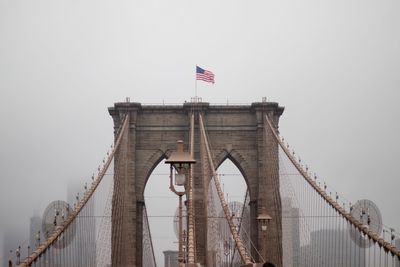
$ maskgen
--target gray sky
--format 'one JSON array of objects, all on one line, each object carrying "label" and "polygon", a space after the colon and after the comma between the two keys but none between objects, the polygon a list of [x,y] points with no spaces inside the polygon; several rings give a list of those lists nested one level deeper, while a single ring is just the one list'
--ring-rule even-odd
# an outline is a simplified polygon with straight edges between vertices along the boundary
[{"label": "gray sky", "polygon": [[398,165],[400,146],[400,108],[398,104],[400,84],[400,2],[395,0],[325,1],[317,0],[295,1],[182,1],[100,1],[0,0],[0,163],[2,176],[0,180],[0,236],[9,229],[28,228],[28,219],[36,209],[40,214],[50,200],[65,198],[67,183],[89,178],[102,159],[112,139],[112,122],[106,108],[130,95],[132,101],[147,103],[181,103],[194,95],[194,68],[196,64],[213,71],[216,76],[215,86],[198,83],[198,94],[206,101],[213,103],[249,103],[261,100],[262,95],[287,107],[281,119],[281,132],[300,155],[321,177],[352,201],[364,198],[372,199],[380,208],[385,223],[400,231],[400,213],[397,205],[400,185]]}]

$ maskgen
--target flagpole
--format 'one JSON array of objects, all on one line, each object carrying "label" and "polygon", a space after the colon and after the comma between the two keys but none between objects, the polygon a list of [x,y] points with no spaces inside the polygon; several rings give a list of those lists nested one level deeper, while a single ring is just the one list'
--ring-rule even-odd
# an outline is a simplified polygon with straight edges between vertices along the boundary
[{"label": "flagpole", "polygon": [[197,102],[197,64],[196,66],[196,70],[195,71],[196,75],[195,80],[195,98]]}]

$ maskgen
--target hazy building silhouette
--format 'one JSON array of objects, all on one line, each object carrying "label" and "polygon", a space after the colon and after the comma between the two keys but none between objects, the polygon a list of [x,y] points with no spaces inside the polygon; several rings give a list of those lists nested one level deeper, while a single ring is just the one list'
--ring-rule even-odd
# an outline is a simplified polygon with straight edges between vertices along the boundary
[{"label": "hazy building silhouette", "polygon": [[40,234],[40,242],[42,242],[44,241],[41,229],[42,225],[42,220],[40,216],[35,214],[30,219],[30,224],[29,239],[29,243],[30,249],[31,251],[35,249],[38,245],[38,234]]},{"label": "hazy building silhouette", "polygon": [[325,267],[329,264],[336,266],[352,266],[365,267],[366,263],[366,250],[357,246],[351,238],[349,232],[346,230],[325,229],[313,232],[311,232],[310,241],[308,245],[301,247],[301,258],[299,266],[314,266]]},{"label": "hazy building silhouette", "polygon": [[163,251],[164,255],[164,267],[178,267],[178,251],[166,250],[168,251]]},{"label": "hazy building silhouette", "polygon": [[27,256],[27,246],[22,246],[22,241],[26,239],[26,234],[20,231],[14,230],[9,230],[4,233],[3,238],[3,254],[2,263],[1,261],[2,266],[8,266],[8,261],[11,259],[14,265],[15,265],[16,256],[15,252],[19,245],[20,247],[21,245],[21,251],[20,249],[21,256],[21,260]]},{"label": "hazy building silhouette", "polygon": [[283,251],[284,255],[283,259],[284,261],[283,263],[285,267],[295,267],[299,266],[300,262],[300,242],[299,219],[299,209],[292,206],[291,199],[287,198],[282,198],[282,217],[283,247]]}]

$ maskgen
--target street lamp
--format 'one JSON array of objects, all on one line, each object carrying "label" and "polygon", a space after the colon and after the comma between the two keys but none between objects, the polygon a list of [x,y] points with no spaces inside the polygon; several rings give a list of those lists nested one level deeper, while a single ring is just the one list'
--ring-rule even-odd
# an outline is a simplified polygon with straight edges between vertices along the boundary
[{"label": "street lamp", "polygon": [[230,237],[227,238],[229,238],[229,242],[228,240],[225,240],[223,245],[225,258],[225,262],[224,266],[229,266],[229,262],[230,258],[229,256],[231,252],[231,246],[232,246]]},{"label": "street lamp", "polygon": [[182,232],[183,229],[182,224],[182,196],[186,194],[186,190],[181,191],[177,191],[174,185],[179,186],[184,186],[184,189],[188,189],[189,185],[190,187],[189,180],[191,169],[191,164],[197,163],[188,152],[183,151],[183,141],[178,139],[177,144],[177,151],[172,152],[169,158],[165,162],[166,164],[170,164],[170,190],[174,193],[179,196],[179,248],[178,261],[180,266],[183,266],[185,259],[183,252],[183,246],[184,238]]},{"label": "street lamp", "polygon": [[257,218],[257,220],[261,226],[262,236],[262,245],[263,257],[265,257],[264,261],[265,259],[266,261],[266,237],[267,227],[269,223],[272,219],[272,217],[266,213],[266,209],[263,207]]},{"label": "street lamp", "polygon": [[266,213],[267,212],[263,212],[258,215],[257,219],[261,224],[261,229],[262,231],[266,231],[267,230],[267,226],[272,219],[273,218]]}]

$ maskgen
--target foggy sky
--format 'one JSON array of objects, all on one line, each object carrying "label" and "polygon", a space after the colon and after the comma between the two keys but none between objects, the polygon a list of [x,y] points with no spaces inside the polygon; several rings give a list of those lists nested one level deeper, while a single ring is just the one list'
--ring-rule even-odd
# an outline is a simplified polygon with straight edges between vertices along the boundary
[{"label": "foggy sky", "polygon": [[5,232],[21,229],[28,231],[30,217],[36,211],[41,214],[47,203],[55,199],[66,199],[66,184],[89,178],[101,161],[113,139],[112,121],[106,108],[130,95],[132,101],[144,103],[182,103],[194,96],[195,64],[215,72],[215,86],[198,82],[198,94],[208,103],[248,103],[260,101],[263,96],[286,107],[280,122],[280,132],[302,158],[320,177],[351,201],[366,198],[375,202],[381,210],[384,223],[400,231],[400,212],[397,206],[399,195],[400,108],[398,104],[400,85],[400,2],[395,0],[277,1],[182,1],[100,1],[0,0],[0,167],[0,240]]}]

